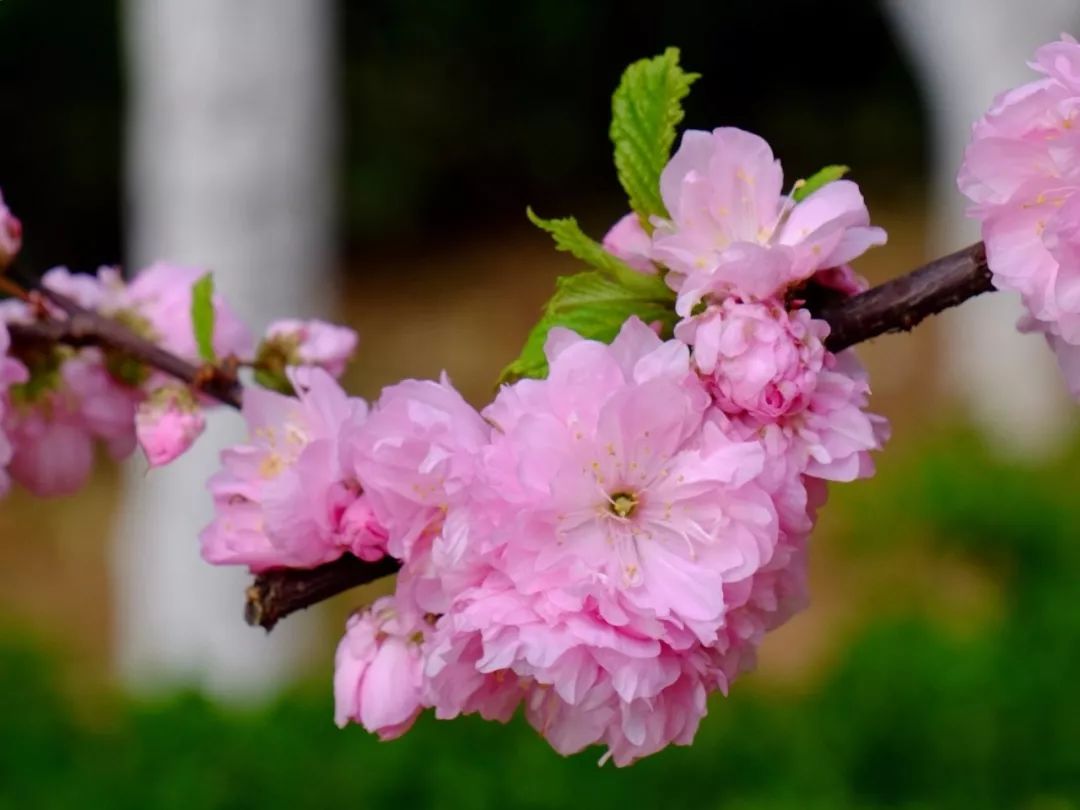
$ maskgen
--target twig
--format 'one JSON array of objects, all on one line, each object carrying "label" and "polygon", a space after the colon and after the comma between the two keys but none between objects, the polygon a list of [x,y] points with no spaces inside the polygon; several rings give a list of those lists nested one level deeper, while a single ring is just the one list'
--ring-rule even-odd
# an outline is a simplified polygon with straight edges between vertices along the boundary
[{"label": "twig", "polygon": [[836,352],[888,332],[909,331],[927,317],[957,305],[968,299],[994,289],[986,259],[985,246],[981,243],[976,243],[932,262],[912,272],[847,299],[827,305],[814,314],[830,323],[831,330],[826,345],[830,350]]},{"label": "twig", "polygon": [[400,569],[400,562],[388,556],[374,562],[365,562],[348,553],[337,560],[311,569],[277,569],[259,574],[246,592],[245,619],[249,625],[262,627],[268,631],[282,618],[296,611],[310,606],[351,588],[394,574]]},{"label": "twig", "polygon": [[43,286],[39,293],[66,314],[66,318],[47,318],[31,324],[10,324],[9,329],[14,341],[33,340],[40,343],[44,336],[52,336],[53,342],[76,346],[92,345],[114,350],[163,372],[234,408],[241,408],[242,388],[234,376],[214,366],[198,366],[165,350],[134,332],[119,322],[87,309],[68,297]]}]

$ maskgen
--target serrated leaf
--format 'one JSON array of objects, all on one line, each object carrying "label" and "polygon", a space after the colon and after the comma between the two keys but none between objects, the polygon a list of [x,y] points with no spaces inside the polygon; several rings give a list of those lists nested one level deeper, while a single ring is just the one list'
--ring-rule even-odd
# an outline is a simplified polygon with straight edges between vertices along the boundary
[{"label": "serrated leaf", "polygon": [[609,133],[614,146],[614,157],[619,181],[628,195],[631,208],[641,217],[644,227],[650,228],[649,217],[653,215],[664,217],[668,215],[660,195],[659,180],[661,172],[668,161],[676,135],[676,127],[683,119],[682,99],[688,95],[690,86],[700,75],[683,71],[679,65],[679,49],[669,47],[662,55],[633,63],[626,69],[612,99],[612,119]]},{"label": "serrated leaf", "polygon": [[191,319],[193,332],[200,358],[204,361],[210,363],[216,362],[216,356],[213,344],[215,325],[215,311],[213,303],[214,287],[212,274],[208,273],[198,279],[192,286],[191,309]]},{"label": "serrated leaf", "polygon": [[795,202],[799,202],[826,185],[840,179],[851,169],[844,165],[827,165],[808,178],[796,182],[792,195]]},{"label": "serrated leaf", "polygon": [[546,306],[542,317],[530,333],[519,357],[502,371],[499,382],[510,382],[525,377],[539,378],[547,374],[547,360],[543,352],[549,329],[559,326],[571,329],[583,337],[608,343],[612,341],[626,320],[635,315],[646,323],[661,322],[664,331],[670,332],[677,320],[671,295],[666,294],[659,297],[628,287],[597,270],[558,278],[555,294]]},{"label": "serrated leaf", "polygon": [[644,296],[671,297],[671,293],[659,275],[652,275],[639,272],[603,248],[601,244],[590,238],[582,232],[575,218],[543,219],[537,216],[530,207],[525,210],[531,222],[551,235],[558,250],[567,252],[626,287]]}]

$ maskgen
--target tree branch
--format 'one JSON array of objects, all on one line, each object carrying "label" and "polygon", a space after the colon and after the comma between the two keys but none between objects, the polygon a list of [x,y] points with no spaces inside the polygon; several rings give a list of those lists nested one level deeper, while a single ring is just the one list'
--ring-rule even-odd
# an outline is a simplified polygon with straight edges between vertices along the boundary
[{"label": "tree branch", "polygon": [[968,299],[994,289],[986,259],[985,246],[980,242],[938,259],[905,275],[882,284],[855,296],[823,306],[815,315],[829,322],[831,330],[826,342],[827,348],[835,352],[889,332],[909,331],[927,317],[957,305]]},{"label": "tree branch", "polygon": [[198,366],[165,350],[134,332],[119,322],[87,309],[68,297],[44,286],[37,292],[65,313],[65,318],[47,317],[31,323],[12,323],[7,325],[14,344],[61,344],[73,346],[95,346],[116,351],[165,373],[181,381],[229,406],[240,409],[242,399],[242,388],[235,377],[212,365]]},{"label": "tree branch", "polygon": [[262,627],[269,632],[280,619],[294,612],[330,598],[344,591],[396,573],[400,567],[399,561],[388,556],[374,562],[365,562],[349,553],[334,561],[311,569],[276,569],[257,575],[254,582],[246,591],[245,619],[249,625]]},{"label": "tree branch", "polygon": [[[814,305],[815,315],[827,321],[832,329],[825,345],[834,353],[887,332],[908,331],[927,317],[993,289],[983,244],[978,243],[934,261],[910,273],[855,296]],[[14,344],[63,344],[75,346],[97,346],[118,351],[168,374],[233,407],[240,408],[242,389],[234,377],[212,366],[199,367],[164,350],[132,332],[123,325],[84,308],[62,294],[44,288],[39,292],[67,315],[65,319],[45,318],[34,323],[8,325]],[[313,569],[276,569],[259,574],[246,593],[245,619],[269,631],[280,619],[349,589],[396,573],[401,564],[390,556],[369,564],[349,554]]]}]

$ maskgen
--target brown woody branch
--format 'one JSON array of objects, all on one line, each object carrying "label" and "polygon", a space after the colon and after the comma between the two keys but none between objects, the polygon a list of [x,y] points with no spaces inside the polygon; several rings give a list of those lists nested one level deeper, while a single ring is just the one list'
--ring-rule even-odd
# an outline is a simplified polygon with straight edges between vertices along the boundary
[{"label": "brown woody branch", "polygon": [[[817,316],[829,322],[831,330],[826,347],[835,352],[889,332],[909,330],[928,317],[993,289],[983,244],[978,243],[934,261],[903,276],[850,298],[810,304]],[[66,314],[66,318],[46,318],[30,324],[9,324],[14,344],[65,344],[75,346],[93,345],[117,351],[166,373],[233,407],[240,407],[242,391],[234,376],[212,366],[200,367],[167,352],[118,323],[86,309],[61,294],[44,289],[40,292]],[[246,593],[245,617],[248,623],[270,630],[281,618],[352,588],[395,573],[401,564],[389,556],[372,564],[348,555],[312,569],[276,569],[259,574]]]},{"label": "brown woody branch", "polygon": [[830,350],[836,352],[888,332],[909,331],[927,317],[957,305],[968,299],[994,289],[986,259],[985,246],[980,242],[935,260],[920,268],[850,298],[832,303],[815,312],[816,316],[827,321],[832,329],[825,343]]},{"label": "brown woody branch", "polygon": [[14,341],[22,339],[41,339],[42,334],[58,336],[53,342],[79,346],[94,345],[115,351],[163,372],[234,408],[241,408],[242,389],[234,375],[214,365],[198,366],[169,352],[137,334],[119,322],[87,309],[65,295],[43,287],[39,293],[66,314],[64,318],[47,318],[25,326],[13,324],[9,327]]},{"label": "brown woody branch", "polygon": [[344,591],[396,573],[401,566],[397,560],[388,556],[374,562],[364,562],[349,553],[337,560],[311,569],[276,569],[259,574],[246,592],[245,619],[249,625],[262,627],[268,631],[282,618],[294,612],[330,598]]}]

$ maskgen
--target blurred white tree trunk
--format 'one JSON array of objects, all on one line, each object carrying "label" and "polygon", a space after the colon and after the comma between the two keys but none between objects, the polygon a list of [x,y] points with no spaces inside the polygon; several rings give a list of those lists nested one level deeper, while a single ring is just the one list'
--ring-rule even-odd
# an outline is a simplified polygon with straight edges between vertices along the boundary
[{"label": "blurred white tree trunk", "polygon": [[[887,0],[886,5],[921,79],[932,126],[933,166],[933,249],[939,253],[978,240],[978,224],[964,216],[966,202],[956,188],[955,179],[973,122],[986,111],[995,94],[1035,77],[1025,64],[1039,44],[1054,39],[1080,22],[1080,4],[1075,0]],[[1013,295],[995,294],[978,298],[943,316],[944,366],[948,380],[988,436],[1002,450],[1019,455],[1039,456],[1052,452],[1072,424],[1072,410],[1051,353],[1039,336],[1019,336],[1014,327],[1022,307]]]},{"label": "blurred white tree trunk", "polygon": [[[128,145],[128,267],[137,268],[156,258],[212,268],[218,288],[257,329],[277,315],[326,313],[334,259],[331,231],[335,134],[333,0],[127,0],[126,9],[129,102]],[[211,515],[205,480],[216,467],[218,449],[244,435],[236,415],[221,413],[193,452],[170,467],[147,474],[141,459],[128,467],[126,496],[113,553],[118,667],[127,684],[142,689],[194,682],[223,697],[242,697],[267,692],[297,669],[318,634],[314,615],[292,617],[270,636],[243,625],[243,592],[250,579],[241,570],[212,568],[199,559],[197,535]]]}]

